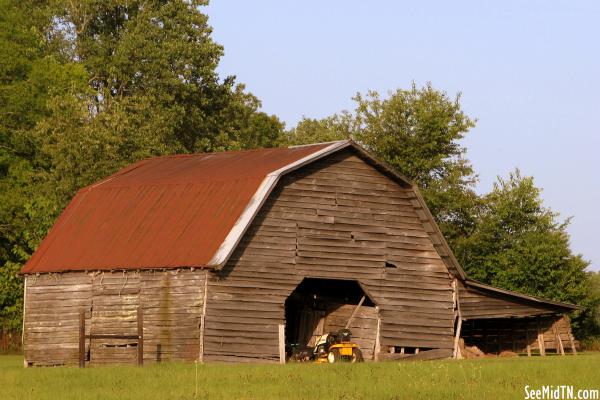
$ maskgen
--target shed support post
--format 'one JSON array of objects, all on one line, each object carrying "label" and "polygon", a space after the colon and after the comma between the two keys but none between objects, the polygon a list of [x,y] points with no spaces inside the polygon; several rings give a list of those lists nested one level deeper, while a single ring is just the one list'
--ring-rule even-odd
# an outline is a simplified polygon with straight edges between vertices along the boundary
[{"label": "shed support post", "polygon": [[462,318],[459,317],[457,325],[456,332],[454,340],[454,345],[453,350],[454,348],[453,354],[453,358],[459,359],[462,358],[459,345],[460,337],[462,326]]},{"label": "shed support post", "polygon": [[563,357],[565,354],[563,345],[562,340],[560,337],[560,329],[558,325],[557,321],[553,321],[553,325],[552,327],[555,338],[556,353],[560,352],[560,353]]},{"label": "shed support post", "polygon": [[453,291],[453,296],[455,311],[456,321],[456,329],[454,341],[453,352],[453,358],[459,359],[463,357],[460,352],[459,344],[462,326],[462,316],[460,306],[460,302],[458,288],[458,283],[455,278],[452,283]]},{"label": "shed support post", "polygon": [[85,365],[85,310],[81,310],[79,314],[79,367],[84,369]]},{"label": "shed support post", "polygon": [[143,309],[140,305],[137,310],[137,332],[138,338],[137,351],[138,365],[143,366],[144,348],[144,344],[143,321]]},{"label": "shed support post", "polygon": [[545,342],[544,335],[541,330],[539,318],[537,321],[537,331],[538,335],[537,337],[540,354],[541,356],[545,356]]},{"label": "shed support post", "polygon": [[573,355],[577,355],[577,352],[574,341],[574,338],[569,325],[569,333],[568,331],[569,339]]},{"label": "shed support post", "polygon": [[525,344],[527,351],[527,357],[531,357],[531,345],[529,342],[529,322],[525,322]]},{"label": "shed support post", "polygon": [[577,355],[577,351],[575,346],[574,337],[572,333],[569,316],[565,315],[564,314],[563,318],[565,321],[568,331],[568,336],[572,351],[573,355]]},{"label": "shed support post", "polygon": [[561,337],[560,338],[560,333],[557,333],[557,338],[559,346],[560,351],[562,356],[564,356],[565,355],[564,348]]}]

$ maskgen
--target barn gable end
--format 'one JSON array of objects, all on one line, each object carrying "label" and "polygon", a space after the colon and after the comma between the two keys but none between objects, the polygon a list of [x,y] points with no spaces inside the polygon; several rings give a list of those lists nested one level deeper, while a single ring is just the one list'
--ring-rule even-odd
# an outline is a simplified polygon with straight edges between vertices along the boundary
[{"label": "barn gable end", "polygon": [[[356,280],[364,286],[377,304],[377,311],[369,313],[369,308],[363,307],[365,315],[355,321],[355,330],[365,336],[363,347],[367,356],[373,356],[376,332],[379,328],[379,346],[452,349],[454,318],[452,278],[431,237],[431,229],[411,187],[390,179],[364,160],[353,149],[347,149],[304,167],[284,177],[265,203],[224,268],[210,275],[205,334],[205,360],[224,361],[251,358],[259,350],[259,357],[279,362],[278,326],[285,323],[285,301],[305,277],[325,279]],[[323,324],[349,316],[348,307],[324,318]],[[237,327],[236,338],[224,338],[222,329],[230,330],[233,323]],[[269,344],[257,347],[258,342]]]}]

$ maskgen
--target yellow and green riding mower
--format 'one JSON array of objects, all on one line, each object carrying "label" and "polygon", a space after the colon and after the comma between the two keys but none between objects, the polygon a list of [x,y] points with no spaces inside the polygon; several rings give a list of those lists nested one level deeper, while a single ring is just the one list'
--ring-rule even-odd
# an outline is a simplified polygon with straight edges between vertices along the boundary
[{"label": "yellow and green riding mower", "polygon": [[360,362],[364,361],[361,350],[357,344],[351,341],[352,335],[350,330],[345,328],[337,332],[328,333],[320,336],[315,345],[313,352],[313,357],[316,363]]}]

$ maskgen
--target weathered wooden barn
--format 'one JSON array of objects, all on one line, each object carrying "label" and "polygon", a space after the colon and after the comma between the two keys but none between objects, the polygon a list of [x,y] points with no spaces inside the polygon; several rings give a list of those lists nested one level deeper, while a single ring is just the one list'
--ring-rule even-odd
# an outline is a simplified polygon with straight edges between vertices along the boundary
[{"label": "weathered wooden barn", "polygon": [[436,357],[458,356],[461,340],[492,354],[507,350],[538,354],[575,349],[566,313],[576,307],[487,286],[469,279],[458,264],[415,186],[350,140],[296,147],[207,154],[169,156],[144,160],[78,192],[22,271],[25,278],[24,345],[26,365],[67,365],[81,362],[94,364],[122,362],[174,360],[217,362],[284,362],[286,351],[293,344],[309,345],[316,335],[343,327],[352,313],[357,311],[350,328],[368,361],[427,352]]}]

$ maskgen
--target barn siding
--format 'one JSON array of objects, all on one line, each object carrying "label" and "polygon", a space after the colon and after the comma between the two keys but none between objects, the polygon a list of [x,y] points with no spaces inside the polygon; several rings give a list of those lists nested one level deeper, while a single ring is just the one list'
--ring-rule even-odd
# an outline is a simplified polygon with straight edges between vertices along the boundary
[{"label": "barn siding", "polygon": [[[258,359],[275,362],[279,360],[278,325],[284,323],[284,302],[304,277],[343,279],[357,279],[365,286],[379,306],[381,319],[380,338],[382,346],[400,346],[430,348],[452,348],[453,320],[452,280],[447,267],[436,249],[432,237],[435,233],[430,225],[423,224],[427,219],[412,189],[403,188],[349,151],[343,151],[316,162],[283,178],[260,211],[236,250],[222,271],[211,275],[207,303],[205,359],[215,361],[250,361]],[[397,268],[385,268],[386,261],[393,262]]]},{"label": "barn siding", "polygon": [[141,277],[141,288],[140,301],[143,306],[144,314],[144,362],[151,362],[167,360],[192,361],[199,360],[201,323],[203,310],[206,270],[176,270],[160,272],[142,272]]},{"label": "barn siding", "polygon": [[[79,342],[78,331],[80,310],[84,310],[86,315],[86,333],[89,333],[89,321],[91,316],[92,276],[88,273],[78,272],[66,274],[44,274],[37,276],[29,276],[26,282],[27,286],[25,300],[24,329],[24,350],[25,360],[33,365],[77,365]],[[88,342],[85,349],[90,348]]]},{"label": "barn siding", "polygon": [[[203,308],[206,270],[183,270],[88,273],[74,272],[59,274],[46,274],[28,277],[25,303],[26,311],[24,319],[25,335],[25,359],[33,365],[78,365],[78,339],[79,311],[84,310],[86,314],[86,334],[104,334],[137,335],[137,308],[142,305],[144,320],[144,361],[186,360],[191,361],[198,359],[200,350],[201,317]],[[137,359],[136,341],[120,339],[87,339],[86,350],[90,355],[89,361],[93,364],[112,363],[135,363]]]}]

